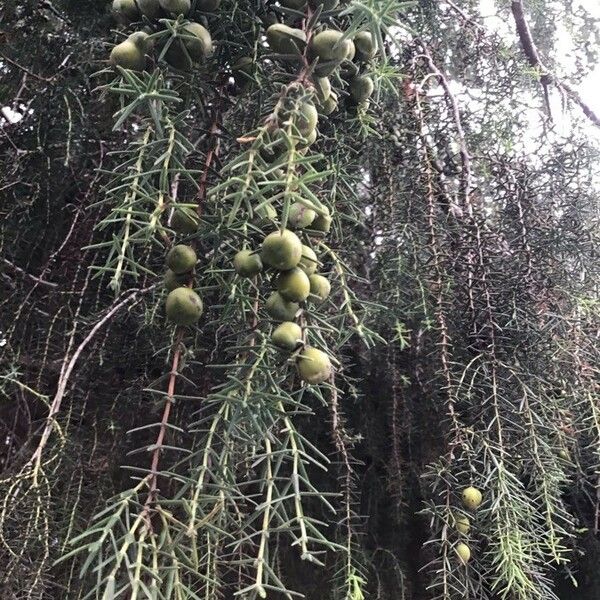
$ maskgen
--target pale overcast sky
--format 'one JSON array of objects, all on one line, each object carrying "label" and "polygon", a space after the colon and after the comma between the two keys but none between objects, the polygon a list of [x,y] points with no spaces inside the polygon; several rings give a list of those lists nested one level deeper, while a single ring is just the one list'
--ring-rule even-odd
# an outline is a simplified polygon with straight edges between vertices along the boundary
[{"label": "pale overcast sky", "polygon": [[[497,0],[480,0],[481,13],[485,18],[486,26],[491,30],[496,31],[508,40],[510,39],[517,40],[513,21],[498,17],[496,9]],[[574,69],[575,60],[578,50],[573,43],[571,36],[562,24],[558,22],[557,27],[559,33],[556,50],[556,57],[560,57],[561,65],[565,72],[557,73],[559,77],[564,76],[567,81],[570,72]],[[595,69],[576,88],[583,99],[596,113],[600,113],[600,65],[596,65]],[[573,0],[573,12],[582,7],[594,17],[600,19],[600,0]]]}]

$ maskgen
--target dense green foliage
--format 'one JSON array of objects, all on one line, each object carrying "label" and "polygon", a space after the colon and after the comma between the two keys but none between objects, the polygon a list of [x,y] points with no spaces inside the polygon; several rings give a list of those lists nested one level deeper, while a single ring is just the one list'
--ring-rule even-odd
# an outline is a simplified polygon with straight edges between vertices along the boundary
[{"label": "dense green foliage", "polygon": [[359,0],[310,4],[191,0],[191,12],[179,16],[164,9],[187,2],[141,2],[117,16],[106,1],[7,2],[0,7],[0,255],[0,526],[0,595],[3,599],[268,598],[496,599],[598,598],[600,441],[598,314],[598,138],[589,109],[574,90],[598,57],[592,44],[578,54],[577,71],[564,74],[554,46],[566,27],[571,40],[588,39],[598,25],[584,9],[553,1],[535,3],[524,12],[543,62],[528,52],[516,2],[497,3],[512,35],[491,31],[478,16],[478,3]]}]

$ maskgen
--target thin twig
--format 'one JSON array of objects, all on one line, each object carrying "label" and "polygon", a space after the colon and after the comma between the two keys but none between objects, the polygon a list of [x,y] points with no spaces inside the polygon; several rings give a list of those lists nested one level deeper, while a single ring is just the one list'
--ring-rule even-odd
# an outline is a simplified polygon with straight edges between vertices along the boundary
[{"label": "thin twig", "polygon": [[441,2],[446,4],[450,6],[452,10],[459,14],[463,22],[463,23],[471,25],[478,29],[483,30],[483,26],[476,22],[473,17],[471,17],[468,15],[451,0],[440,0]]},{"label": "thin twig", "polygon": [[9,58],[2,53],[0,53],[0,58],[1,58],[10,64],[16,67],[34,78],[47,83],[51,83],[54,79],[55,75],[51,78],[46,78],[38,75],[29,70],[13,60]]},{"label": "thin twig", "polygon": [[19,267],[7,259],[3,258],[3,262],[17,272],[39,284],[53,288],[57,288],[59,284],[52,282],[46,281],[29,273],[23,269]]},{"label": "thin twig", "polygon": [[461,187],[466,209],[471,211],[471,200],[472,176],[471,161],[466,142],[466,138],[461,119],[458,103],[454,95],[451,90],[448,80],[434,62],[432,57],[427,47],[423,42],[419,40],[421,46],[430,71],[438,78],[440,83],[443,88],[452,113],[458,136],[459,151],[461,158],[462,168]]},{"label": "thin twig", "polygon": [[44,449],[53,427],[54,421],[54,417],[58,414],[73,370],[81,354],[86,347],[94,338],[103,326],[110,321],[112,317],[124,307],[134,301],[139,301],[139,296],[149,291],[153,286],[148,288],[142,289],[131,290],[126,298],[117,303],[103,318],[98,321],[74,352],[66,368],[61,374],[58,384],[56,393],[51,404],[50,409],[42,435],[37,447],[28,464],[39,463]]},{"label": "thin twig", "polygon": [[567,95],[574,103],[578,105],[586,117],[596,126],[600,128],[600,118],[583,100],[577,91],[575,90],[567,83],[558,78],[550,69],[546,67],[541,59],[536,45],[534,41],[528,24],[524,12],[523,0],[512,0],[511,7],[512,12],[520,42],[524,53],[530,65],[540,71],[540,83],[543,86],[547,107],[550,114],[550,109],[548,97],[548,87],[552,82]]},{"label": "thin twig", "polygon": [[[219,104],[215,109],[212,123],[209,132],[209,136],[215,138],[207,153],[204,167],[199,184],[199,188],[197,194],[197,214],[201,216],[207,193],[207,186],[208,176],[214,159],[218,157],[220,146],[220,125],[221,105]],[[220,99],[223,99],[223,87],[218,90]]]}]

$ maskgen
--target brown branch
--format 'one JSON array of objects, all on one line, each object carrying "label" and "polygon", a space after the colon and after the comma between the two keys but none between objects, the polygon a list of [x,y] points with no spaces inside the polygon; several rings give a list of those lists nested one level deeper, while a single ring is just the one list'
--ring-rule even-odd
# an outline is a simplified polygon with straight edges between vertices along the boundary
[{"label": "brown branch", "polygon": [[550,120],[552,118],[549,97],[548,87],[552,81],[553,77],[549,70],[543,65],[536,46],[533,40],[530,29],[526,20],[523,7],[522,0],[513,0],[511,7],[516,26],[517,31],[524,53],[530,65],[535,69],[539,70],[540,74],[540,82],[543,88],[544,94],[544,99]]},{"label": "brown branch", "polygon": [[523,0],[512,0],[511,4],[511,8],[516,27],[517,33],[526,58],[532,67],[539,70],[540,74],[540,82],[543,88],[548,112],[551,118],[548,94],[548,87],[552,82],[569,97],[574,103],[578,105],[586,117],[596,126],[600,128],[600,118],[583,100],[577,91],[556,76],[551,70],[546,67],[541,59],[537,48],[534,41],[524,13]]},{"label": "brown branch", "polygon": [[176,335],[176,339],[174,345],[174,351],[164,408],[159,430],[152,454],[148,495],[144,509],[147,516],[155,502],[158,491],[158,468],[161,454],[163,447],[175,393],[175,386],[178,374],[178,370],[181,357],[182,344],[184,329],[180,328]]},{"label": "brown branch", "polygon": [[[181,357],[184,328],[180,327],[177,332],[173,348],[173,356],[167,389],[167,393],[162,416],[156,441],[153,447],[149,477],[148,481],[149,489],[143,512],[149,529],[152,529],[151,514],[153,513],[157,495],[159,491],[159,467],[160,457],[163,449],[173,403],[178,372]],[[215,109],[213,120],[209,132],[209,138],[216,138],[207,152],[196,198],[197,202],[197,212],[200,217],[202,212],[203,204],[206,200],[208,176],[213,161],[218,155],[220,144],[220,129],[219,125],[221,104]],[[177,200],[179,181],[179,174],[177,174],[171,187],[171,196],[173,203]],[[192,276],[187,285],[193,287]],[[219,95],[221,99],[223,95],[221,87]]]},{"label": "brown branch", "polygon": [[[440,348],[442,368],[444,374],[446,402],[448,414],[452,422],[454,440],[451,444],[451,451],[450,458],[453,458],[453,448],[460,445],[462,437],[462,431],[455,408],[451,371],[452,360],[451,341],[446,313],[444,309],[445,303],[443,282],[446,276],[442,261],[442,252],[435,225],[435,192],[433,175],[427,141],[427,137],[421,99],[422,95],[419,89],[415,97],[415,116],[418,126],[418,134],[421,139],[420,158],[424,168],[424,182],[427,204],[428,245],[432,256],[432,269],[435,274],[432,289],[435,295],[435,316],[439,327],[440,337],[438,344]],[[470,258],[467,262],[470,282],[472,278],[473,268]],[[469,303],[472,313],[474,310],[474,302],[471,291],[469,291]],[[429,68],[433,68],[441,74],[427,53]]]},{"label": "brown branch", "polygon": [[522,0],[513,0],[511,4],[512,13],[514,18],[518,35],[526,57],[532,67],[540,69],[542,73],[542,80],[546,76],[546,83],[550,83],[551,75],[542,62],[535,44],[533,40],[531,32],[525,17]]},{"label": "brown branch", "polygon": [[[206,197],[207,182],[208,176],[211,166],[213,160],[218,149],[214,146],[208,150],[205,163],[204,169],[201,178],[199,186],[198,195],[197,210],[199,215],[201,214],[202,208],[203,203]],[[215,125],[213,122],[213,127],[211,127],[211,133],[213,133],[213,129]]]}]

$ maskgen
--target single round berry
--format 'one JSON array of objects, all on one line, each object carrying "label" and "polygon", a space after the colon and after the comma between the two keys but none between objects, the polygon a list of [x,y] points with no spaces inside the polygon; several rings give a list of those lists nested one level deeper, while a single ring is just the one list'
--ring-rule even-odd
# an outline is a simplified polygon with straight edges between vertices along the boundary
[{"label": "single round berry", "polygon": [[482,494],[480,490],[471,486],[464,489],[462,493],[462,500],[465,507],[470,510],[474,510],[478,508],[482,502]]},{"label": "single round berry", "polygon": [[319,349],[312,347],[305,347],[298,357],[297,368],[299,374],[302,380],[310,384],[319,384],[328,380],[331,376],[333,369],[328,355]]},{"label": "single round berry", "polygon": [[299,304],[285,300],[278,292],[273,292],[266,301],[265,308],[268,314],[273,320],[282,322],[285,321],[293,321],[299,309]]},{"label": "single round berry", "polygon": [[311,285],[308,277],[302,269],[296,268],[281,273],[277,280],[277,289],[280,295],[286,300],[293,302],[300,302],[306,300],[310,294]]},{"label": "single round berry", "polygon": [[317,303],[323,303],[328,297],[331,290],[331,285],[327,278],[319,274],[313,274],[309,276],[311,301],[312,300]]},{"label": "single round berry", "polygon": [[191,271],[194,267],[197,261],[196,253],[192,247],[181,244],[173,247],[167,255],[167,266],[176,274],[182,274]]},{"label": "single round berry", "polygon": [[240,251],[235,255],[233,263],[234,263],[234,269],[239,276],[247,278],[254,277],[262,271],[263,265],[260,256],[250,250],[245,249]]},{"label": "single round berry", "polygon": [[271,340],[275,346],[287,351],[291,352],[296,349],[302,338],[302,330],[300,326],[293,322],[286,321],[280,324],[273,332],[271,336]]},{"label": "single round berry", "polygon": [[188,326],[196,323],[199,319],[203,311],[203,303],[199,296],[192,290],[186,287],[178,287],[169,293],[166,302],[166,313],[169,320],[178,325]]},{"label": "single round berry", "polygon": [[466,565],[471,557],[471,551],[468,545],[462,542],[457,545],[455,549],[458,556],[461,562]]},{"label": "single round berry", "polygon": [[288,230],[274,232],[268,235],[263,242],[261,252],[261,258],[265,264],[279,270],[288,270],[296,267],[302,256],[302,244],[299,238],[292,232]]},{"label": "single round berry", "polygon": [[318,261],[317,256],[313,249],[306,245],[302,245],[302,255],[301,259],[298,264],[298,268],[302,269],[308,277],[316,272],[318,265]]}]

